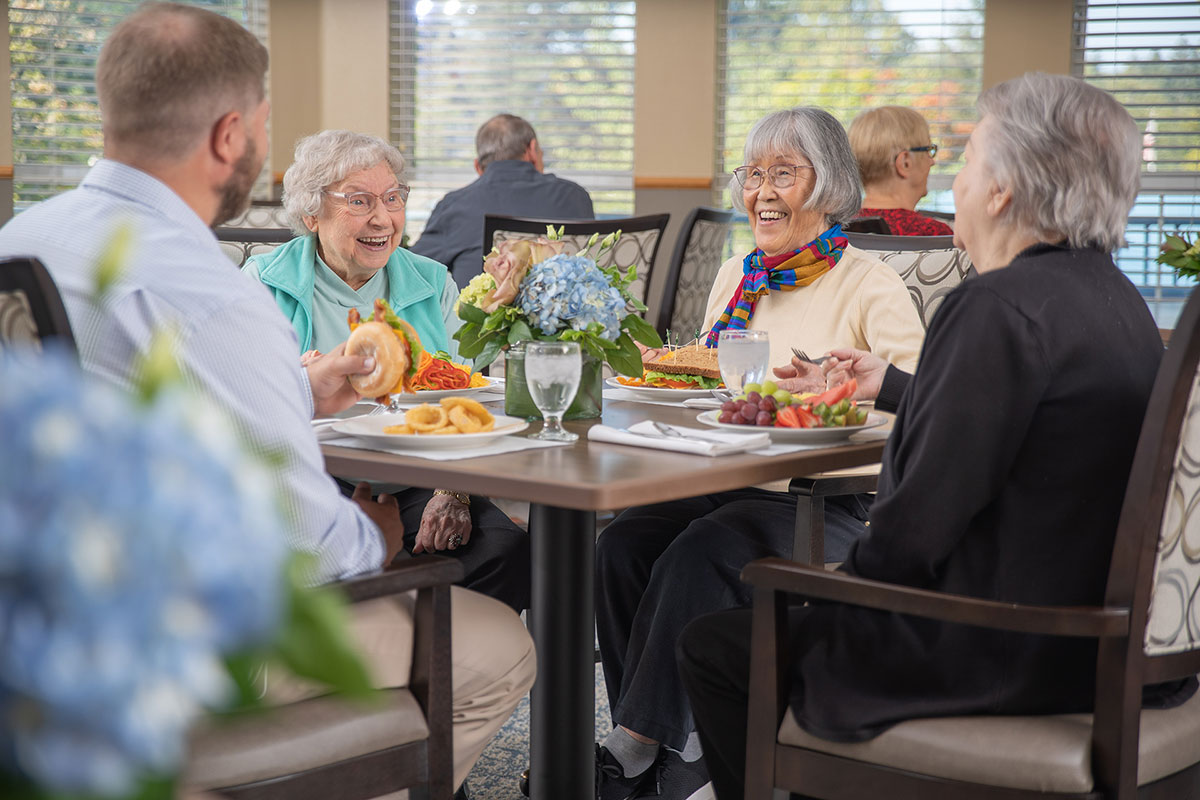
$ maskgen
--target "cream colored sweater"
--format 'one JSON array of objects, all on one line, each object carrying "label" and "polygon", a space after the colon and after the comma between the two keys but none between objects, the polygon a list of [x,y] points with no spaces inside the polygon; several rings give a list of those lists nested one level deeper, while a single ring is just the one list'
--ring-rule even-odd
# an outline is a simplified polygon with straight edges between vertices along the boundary
[{"label": "cream colored sweater", "polygon": [[[838,264],[811,284],[791,291],[771,291],[759,300],[748,328],[769,331],[772,367],[789,364],[793,345],[815,358],[835,347],[852,347],[872,352],[899,368],[911,373],[915,370],[924,335],[923,325],[905,284],[896,272],[874,256],[849,245]],[[704,329],[709,330],[722,313],[742,278],[743,257],[734,257],[723,263],[709,294]]]}]

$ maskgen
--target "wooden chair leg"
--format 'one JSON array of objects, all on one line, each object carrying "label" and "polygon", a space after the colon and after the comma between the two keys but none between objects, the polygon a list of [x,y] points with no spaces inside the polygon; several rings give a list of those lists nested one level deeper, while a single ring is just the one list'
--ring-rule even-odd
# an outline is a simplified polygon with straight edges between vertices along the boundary
[{"label": "wooden chair leg", "polygon": [[792,489],[797,498],[797,508],[792,559],[799,562],[814,565],[824,565],[824,496],[803,492]]}]

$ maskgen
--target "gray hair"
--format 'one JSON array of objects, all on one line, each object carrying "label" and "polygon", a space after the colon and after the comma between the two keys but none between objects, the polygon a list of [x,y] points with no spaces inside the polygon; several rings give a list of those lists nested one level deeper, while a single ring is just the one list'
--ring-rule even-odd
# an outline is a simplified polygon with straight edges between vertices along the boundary
[{"label": "gray hair", "polygon": [[534,129],[526,120],[511,114],[500,114],[491,118],[480,127],[475,138],[477,157],[480,169],[485,170],[490,163],[499,160],[519,160],[536,136]]},{"label": "gray hair", "polygon": [[1071,247],[1114,251],[1125,244],[1124,230],[1140,184],[1141,139],[1136,123],[1126,109],[1108,93],[1072,76],[1029,73],[986,90],[976,103],[982,118],[990,118],[985,152],[978,153],[1000,185],[1012,191],[1012,201],[1006,213],[1014,227],[1053,243],[1065,237]]},{"label": "gray hair", "polygon": [[[843,224],[853,219],[860,210],[863,190],[857,162],[852,152],[846,132],[840,123],[826,111],[816,107],[798,107],[771,113],[756,122],[748,134],[744,149],[744,164],[769,156],[795,153],[808,160],[814,168],[815,185],[803,208],[824,212],[827,225]],[[745,212],[741,188],[736,179],[731,177],[729,187],[734,206]]]},{"label": "gray hair", "polygon": [[398,149],[379,137],[345,130],[325,130],[300,139],[296,144],[293,162],[285,172],[283,180],[282,204],[293,231],[300,235],[306,235],[310,232],[304,224],[304,217],[317,215],[321,207],[323,190],[357,171],[370,168],[381,162],[388,163],[398,181],[402,182],[405,165],[404,159]]}]

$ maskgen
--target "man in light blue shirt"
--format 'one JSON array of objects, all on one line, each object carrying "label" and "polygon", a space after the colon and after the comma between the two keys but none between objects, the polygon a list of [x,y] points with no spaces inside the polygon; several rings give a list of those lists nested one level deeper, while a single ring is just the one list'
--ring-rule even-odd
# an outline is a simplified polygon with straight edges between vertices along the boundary
[{"label": "man in light blue shirt", "polygon": [[[240,25],[210,12],[171,4],[150,4],[120,24],[106,42],[98,63],[97,76],[106,152],[78,187],[21,213],[0,230],[0,255],[33,255],[46,265],[62,294],[85,369],[127,387],[155,332],[172,331],[177,341],[177,357],[189,385],[225,409],[250,445],[279,461],[276,486],[286,507],[291,548],[317,556],[316,581],[323,582],[379,569],[400,552],[404,533],[395,499],[385,495],[373,501],[365,483],[347,500],[327,473],[310,423],[313,416],[344,409],[359,398],[345,379],[348,374],[370,371],[370,360],[335,351],[301,369],[295,333],[262,285],[242,275],[220,250],[211,227],[241,211],[266,156],[268,104],[263,97],[267,50]],[[535,670],[532,644],[518,617],[500,602],[456,588],[452,607],[454,768],[457,785],[532,682]],[[383,608],[355,609],[355,631],[379,686],[406,685],[412,647],[409,611],[401,602]],[[120,277],[98,306],[93,300],[98,261],[122,228],[131,234]]]}]

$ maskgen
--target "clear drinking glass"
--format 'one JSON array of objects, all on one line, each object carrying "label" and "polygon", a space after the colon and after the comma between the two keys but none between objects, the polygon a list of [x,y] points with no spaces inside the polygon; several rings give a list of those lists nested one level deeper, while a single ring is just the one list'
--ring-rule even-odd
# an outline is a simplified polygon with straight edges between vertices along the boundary
[{"label": "clear drinking glass", "polygon": [[722,378],[728,391],[735,396],[741,394],[745,385],[751,383],[761,384],[766,377],[770,354],[769,339],[766,331],[756,330],[727,329],[720,332],[718,340],[718,363]]},{"label": "clear drinking glass", "polygon": [[543,429],[537,433],[531,434],[530,438],[557,441],[575,441],[579,435],[563,429],[561,423],[562,417],[574,398],[580,383],[582,360],[578,342],[528,342],[525,347],[525,378],[531,397],[544,418]]}]

